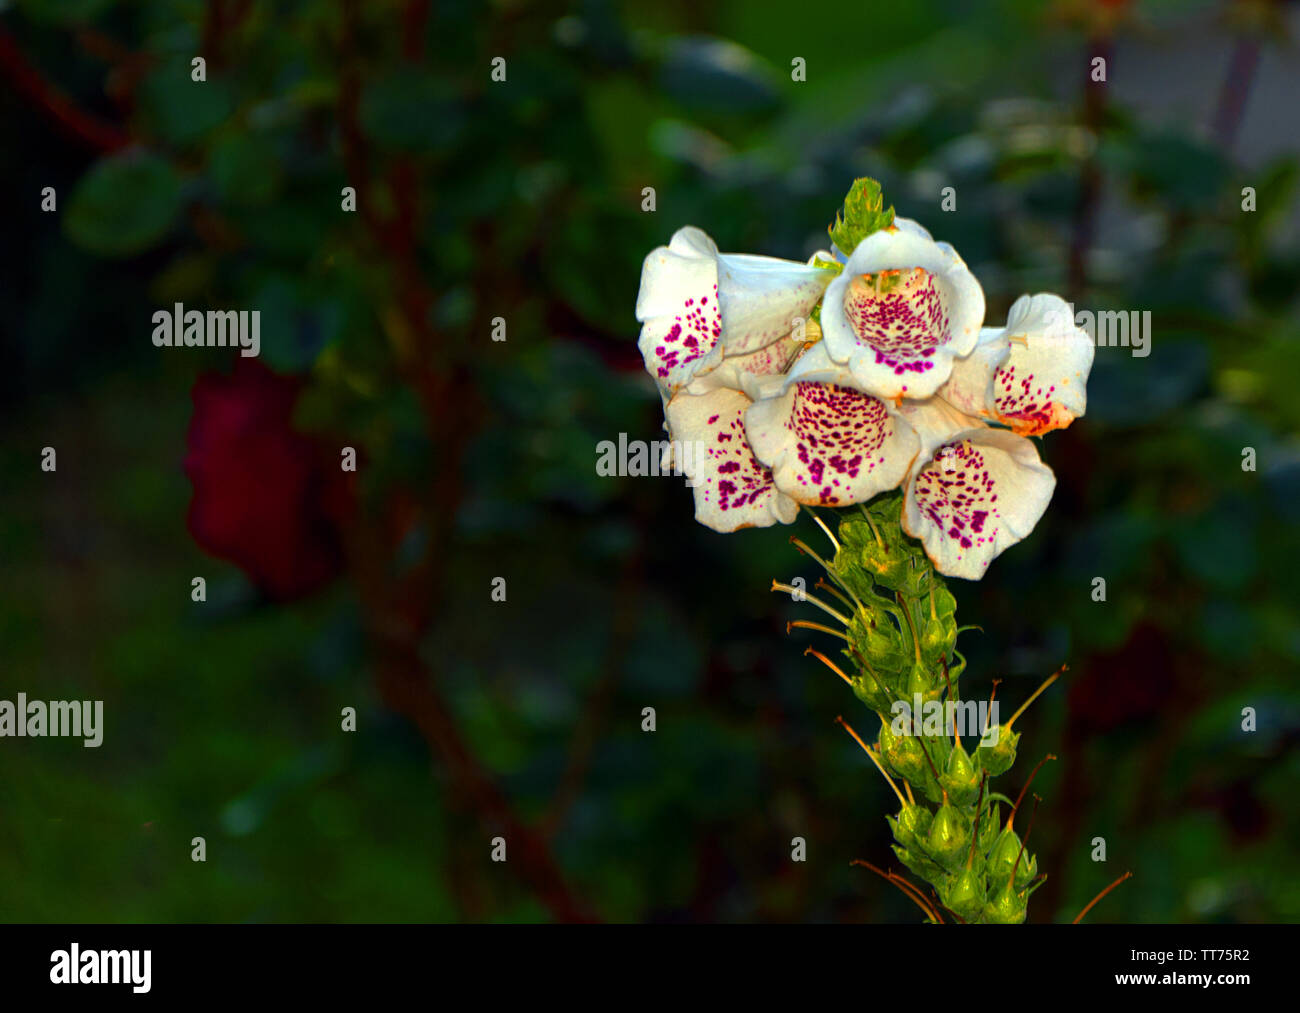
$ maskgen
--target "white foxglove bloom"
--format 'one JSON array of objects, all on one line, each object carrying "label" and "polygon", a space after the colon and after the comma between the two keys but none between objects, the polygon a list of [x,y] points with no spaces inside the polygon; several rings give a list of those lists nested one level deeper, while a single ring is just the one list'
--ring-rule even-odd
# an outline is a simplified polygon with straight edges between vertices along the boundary
[{"label": "white foxglove bloom", "polygon": [[799,504],[776,488],[771,471],[756,458],[745,434],[744,414],[767,385],[782,383],[784,369],[803,344],[798,339],[786,338],[757,351],[725,359],[721,367],[700,378],[671,398],[664,409],[675,461],[693,487],[697,521],[723,534],[747,527],[763,527],[778,523],[793,523]]},{"label": "white foxglove bloom", "polygon": [[687,227],[676,231],[668,246],[651,251],[644,262],[635,316],[643,325],[638,345],[647,368],[667,395],[718,366],[724,357],[754,352],[785,337],[812,311],[831,279],[830,271],[810,266],[818,255],[827,261],[830,254],[820,253],[804,264],[764,256],[719,253],[715,242],[697,227]]},{"label": "white foxglove bloom", "polygon": [[1023,296],[1012,305],[1005,328],[982,330],[978,346],[966,359],[955,362],[950,379],[939,394],[962,411],[1004,424],[1020,435],[1034,436],[1067,426],[1086,410],[1086,385],[1096,351],[1088,333],[1075,325],[1069,304],[1056,295],[1043,293]]},{"label": "white foxglove bloom", "polygon": [[835,362],[847,365],[861,389],[883,399],[928,398],[948,379],[953,360],[971,353],[979,337],[985,308],[982,288],[949,243],[936,243],[925,229],[909,219],[896,218],[893,227],[867,235],[849,257],[844,269],[827,287],[820,317],[828,352]]},{"label": "white foxglove bloom", "polygon": [[813,346],[798,359],[778,390],[747,408],[744,428],[757,459],[769,466],[777,489],[800,504],[842,506],[864,502],[881,492],[897,487],[903,480],[920,446],[917,435],[890,404],[859,390],[851,372],[830,360],[823,341]]},{"label": "white foxglove bloom", "polygon": [[903,530],[921,541],[938,572],[975,581],[983,576],[993,558],[1029,534],[1046,509],[1055,487],[1055,475],[1041,462],[1032,441],[1005,430],[991,428],[937,399],[902,407],[902,412],[920,438],[921,446],[906,487],[902,517]]}]

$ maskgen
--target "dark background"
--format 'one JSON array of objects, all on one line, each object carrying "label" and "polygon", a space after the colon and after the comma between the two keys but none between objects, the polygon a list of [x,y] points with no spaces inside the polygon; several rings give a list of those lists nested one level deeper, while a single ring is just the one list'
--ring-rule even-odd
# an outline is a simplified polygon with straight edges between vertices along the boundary
[{"label": "dark background", "polygon": [[[1296,848],[1300,539],[1297,115],[1299,9],[1274,2],[585,3],[19,2],[0,4],[0,183],[7,211],[0,253],[0,698],[103,699],[106,733],[98,751],[68,739],[0,739],[0,918],[10,921],[616,920],[915,921],[908,900],[849,860],[887,862],[889,791],[833,720],[840,713],[869,733],[871,715],[783,629],[794,606],[767,591],[772,578],[815,577],[786,539],[819,537],[810,524],[721,536],[696,525],[680,479],[597,477],[598,442],[660,437],[661,406],[634,346],[640,260],[684,223],[702,226],[726,249],[803,259],[826,242],[824,231],[854,176],[878,177],[888,202],[958,248],[984,286],[993,324],[1021,292],[1057,291],[1083,308],[1151,311],[1151,356],[1099,348],[1085,418],[1042,444],[1060,482],[1045,520],[976,584],[956,583],[970,691],[1017,703],[1063,661],[1072,671],[1027,714],[1013,790],[1046,751],[1033,842],[1048,880],[1030,904],[1030,920],[1068,920],[1121,871],[1136,873],[1088,917],[1120,921],[1295,921],[1300,914]],[[230,351],[153,348],[151,314],[179,300],[191,309],[261,309],[262,355],[233,371]],[[358,475],[339,472],[341,446],[359,448]],[[489,840],[507,837],[509,862],[492,864]],[[358,188],[358,212],[339,210],[344,185]],[[1105,84],[1087,80],[1095,55],[1108,59]],[[207,863],[190,861],[192,837],[207,838]],[[57,472],[39,470],[42,447],[57,448]],[[207,82],[190,81],[192,56],[206,57]],[[57,213],[39,210],[44,186],[57,188]],[[808,862],[790,862],[794,836],[807,839]],[[190,601],[192,577],[206,577],[207,602]],[[345,706],[358,709],[357,732],[339,731]],[[1244,706],[1257,709],[1258,731],[1240,731]],[[957,210],[940,211],[942,187],[956,187]],[[1107,841],[1106,864],[1089,860],[1095,836]]]}]

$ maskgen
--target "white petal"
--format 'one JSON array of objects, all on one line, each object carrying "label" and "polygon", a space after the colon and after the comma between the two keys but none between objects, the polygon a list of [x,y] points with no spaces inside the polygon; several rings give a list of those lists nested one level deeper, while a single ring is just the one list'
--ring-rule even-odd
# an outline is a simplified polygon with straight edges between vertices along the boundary
[{"label": "white petal", "polygon": [[720,255],[713,240],[696,227],[678,229],[668,246],[653,250],[644,263],[636,313],[643,325],[638,345],[647,367],[666,397],[717,367],[724,357],[746,355],[786,338],[809,316],[833,276],[831,271],[811,266],[817,256],[830,257],[824,250],[805,264],[770,257],[740,254]]},{"label": "white petal", "polygon": [[798,377],[835,376],[838,368],[820,351],[820,344],[803,356],[792,373],[783,394],[757,401],[745,414],[745,431],[758,459],[770,467],[778,489],[801,503],[838,506],[864,502],[883,491],[897,487],[903,480],[920,446],[915,432],[886,403],[849,386]]},{"label": "white petal", "polygon": [[973,580],[983,576],[993,558],[1028,535],[1045,510],[1055,486],[1055,476],[1040,460],[1031,441],[1007,431],[980,426],[956,432],[931,452],[922,453],[907,485],[902,521],[905,531],[921,540],[936,568],[943,574]]},{"label": "white petal", "polygon": [[935,450],[964,431],[984,427],[979,419],[966,414],[941,398],[932,398],[922,401],[904,401],[898,410],[900,414],[916,432],[920,441],[920,457],[917,464],[925,462]]},{"label": "white petal", "polygon": [[745,527],[794,522],[799,505],[776,489],[771,473],[755,457],[745,437],[742,414],[753,402],[742,392],[721,388],[703,395],[677,394],[666,408],[669,429],[676,448],[676,460],[693,485],[697,521],[724,534]]},{"label": "white petal", "polygon": [[1095,354],[1094,344],[1087,333],[1075,325],[1070,305],[1056,295],[1043,293],[1032,296],[1023,296],[1011,306],[1005,331],[1010,353],[994,379],[992,408],[994,417],[1021,435],[1038,435],[1067,426],[1086,410],[1086,385]]},{"label": "white petal", "polygon": [[637,319],[644,322],[638,344],[648,370],[668,397],[698,374],[715,367],[723,357],[720,317],[717,299],[717,254],[711,240],[700,230],[688,227],[677,232],[668,246],[651,251],[644,262],[636,309]]},{"label": "white petal", "polygon": [[806,342],[794,336],[788,336],[751,353],[724,357],[718,367],[691,381],[685,390],[692,395],[701,395],[720,388],[743,391],[756,400],[767,392],[780,389],[784,381],[784,373]]},{"label": "white petal", "polygon": [[718,260],[718,279],[723,341],[727,355],[743,354],[757,350],[790,334],[801,322],[805,322],[833,277],[831,271],[804,264],[763,256],[724,253]]},{"label": "white petal", "polygon": [[[895,227],[868,235],[855,249],[843,271],[828,286],[820,317],[830,357],[849,366],[862,388],[884,399],[930,397],[948,378],[953,358],[968,355],[978,340],[984,314],[984,292],[959,256],[947,244],[935,243],[921,226],[904,218]],[[875,289],[881,272],[891,272],[906,282],[901,289],[881,295]]]},{"label": "white petal", "polygon": [[852,375],[846,367],[830,358],[824,340],[807,347],[790,366],[782,392],[795,382],[825,382],[854,386]]},{"label": "white petal", "polygon": [[909,232],[922,237],[928,240],[933,240],[932,234],[923,226],[915,220],[895,215],[893,223],[899,230]]},{"label": "white petal", "polygon": [[938,391],[939,396],[966,414],[976,417],[993,418],[994,382],[998,370],[1005,362],[1009,353],[1009,342],[1004,328],[983,328],[975,349],[967,356],[954,360],[949,380]]}]

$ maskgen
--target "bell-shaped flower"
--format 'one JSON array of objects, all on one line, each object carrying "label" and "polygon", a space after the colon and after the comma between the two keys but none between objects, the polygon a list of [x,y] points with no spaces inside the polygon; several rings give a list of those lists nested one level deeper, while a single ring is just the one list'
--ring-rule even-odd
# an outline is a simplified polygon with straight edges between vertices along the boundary
[{"label": "bell-shaped flower", "polygon": [[772,384],[780,384],[783,370],[802,346],[802,341],[788,337],[752,353],[726,358],[720,367],[681,390],[666,403],[665,414],[674,461],[689,480],[694,493],[696,521],[725,534],[742,528],[794,522],[799,504],[776,488],[771,471],[756,458],[745,434],[744,413]]},{"label": "bell-shaped flower", "polygon": [[1034,436],[1065,427],[1086,411],[1086,385],[1096,350],[1087,332],[1075,325],[1069,304],[1057,295],[1042,293],[1022,296],[1011,307],[1005,328],[982,330],[978,344],[969,356],[955,363],[948,382],[940,391],[940,396],[964,412],[1001,423],[1021,435]]},{"label": "bell-shaped flower", "polygon": [[1044,512],[1055,488],[1055,475],[1041,462],[1032,441],[1006,430],[991,428],[937,398],[903,406],[902,413],[919,437],[921,446],[906,487],[902,517],[903,530],[920,540],[937,570],[945,575],[974,580],[983,576],[993,558],[1028,535]]},{"label": "bell-shaped flower", "polygon": [[918,437],[891,404],[858,389],[854,375],[829,357],[823,341],[811,347],[796,362],[777,390],[757,401],[745,412],[745,430],[757,459],[769,467],[778,490],[801,504],[843,506],[866,501],[881,492],[899,486],[919,449]]},{"label": "bell-shaped flower", "polygon": [[675,233],[668,246],[651,251],[644,262],[635,316],[643,325],[638,345],[648,370],[668,397],[687,383],[717,367],[724,357],[752,353],[786,337],[812,311],[833,276],[830,270],[812,266],[814,259],[830,260],[829,253],[818,253],[806,265],[765,256],[719,253],[715,242],[697,227],[684,227]]},{"label": "bell-shaped flower", "polygon": [[843,269],[827,288],[820,317],[828,352],[833,361],[847,365],[861,389],[879,398],[928,398],[948,379],[953,359],[968,355],[978,340],[985,310],[983,291],[964,262],[948,243],[936,242],[924,228],[910,219],[895,218],[893,226],[870,234],[855,247]]}]

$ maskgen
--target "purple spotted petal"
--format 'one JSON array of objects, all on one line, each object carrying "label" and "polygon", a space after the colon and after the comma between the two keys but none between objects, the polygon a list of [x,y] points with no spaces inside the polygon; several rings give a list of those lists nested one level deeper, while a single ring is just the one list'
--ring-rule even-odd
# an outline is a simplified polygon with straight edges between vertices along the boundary
[{"label": "purple spotted petal", "polygon": [[874,233],[859,243],[840,275],[828,286],[820,317],[830,357],[850,368],[859,387],[881,398],[928,398],[948,379],[953,359],[967,355],[975,347],[984,313],[984,294],[966,266],[948,244],[934,242],[922,228],[904,220],[895,228]]},{"label": "purple spotted petal", "polygon": [[972,580],[981,578],[994,557],[1029,534],[1045,510],[1056,484],[1051,470],[1040,461],[1031,441],[1009,432],[983,427],[961,431],[934,449],[933,453],[916,467],[907,488],[903,517],[904,530],[920,540],[940,573]]},{"label": "purple spotted petal", "polygon": [[678,463],[693,485],[697,520],[714,531],[729,532],[748,527],[793,522],[799,506],[776,488],[770,470],[757,460],[744,434],[743,413],[753,402],[742,392],[721,388],[702,395],[679,394],[667,405],[666,414],[670,433],[677,446]]},{"label": "purple spotted petal", "polygon": [[792,383],[782,395],[759,401],[745,413],[745,428],[758,459],[770,466],[778,488],[800,503],[835,506],[864,502],[880,492],[900,485],[919,447],[916,433],[880,400],[852,388],[831,383],[804,381]]}]

